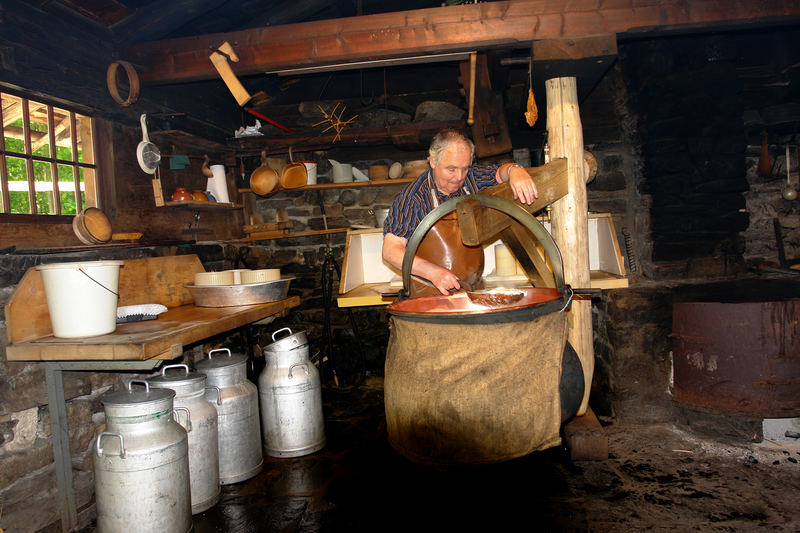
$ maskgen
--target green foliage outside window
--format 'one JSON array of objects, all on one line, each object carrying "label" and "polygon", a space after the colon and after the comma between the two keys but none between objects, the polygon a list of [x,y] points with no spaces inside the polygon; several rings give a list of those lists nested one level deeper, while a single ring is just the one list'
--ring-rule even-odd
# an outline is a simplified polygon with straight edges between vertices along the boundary
[{"label": "green foliage outside window", "polygon": [[[8,156],[6,162],[9,182],[21,181],[27,182],[26,163],[24,159]],[[11,191],[9,193],[10,213],[21,214],[30,213],[28,199],[29,191]],[[55,205],[52,200],[53,191],[36,191],[36,205],[38,214],[55,214]],[[51,164],[42,162],[33,162],[34,182],[51,183]],[[75,197],[72,191],[60,191],[61,214],[77,214]],[[58,182],[71,184],[73,180],[73,167],[69,165],[57,165]],[[24,140],[5,137],[5,148],[9,151],[20,153],[25,153]],[[57,160],[71,161],[72,151],[70,147],[56,146],[56,156]],[[33,155],[45,157],[50,157],[49,147],[45,145],[37,149]],[[32,122],[30,126],[32,131],[46,131],[46,124]],[[83,168],[77,167],[80,183],[84,183]],[[85,192],[81,191],[81,201],[85,206]],[[22,127],[21,119],[15,125]]]}]

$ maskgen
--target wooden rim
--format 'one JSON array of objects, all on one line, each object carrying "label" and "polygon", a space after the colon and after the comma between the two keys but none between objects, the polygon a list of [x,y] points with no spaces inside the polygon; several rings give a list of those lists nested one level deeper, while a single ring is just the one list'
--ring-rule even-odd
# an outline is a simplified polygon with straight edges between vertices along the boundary
[{"label": "wooden rim", "polygon": [[[137,101],[139,96],[140,88],[140,84],[137,72],[131,63],[124,61],[115,61],[110,64],[107,70],[107,77],[106,75],[108,89],[114,101],[124,107],[128,106]],[[122,66],[128,78],[129,86],[128,97],[125,99],[121,98],[117,85],[116,75],[119,66]]]}]

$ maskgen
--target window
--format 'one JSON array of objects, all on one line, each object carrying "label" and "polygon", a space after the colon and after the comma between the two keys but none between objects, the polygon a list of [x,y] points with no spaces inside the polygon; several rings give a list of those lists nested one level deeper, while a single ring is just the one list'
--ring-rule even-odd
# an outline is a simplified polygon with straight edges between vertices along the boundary
[{"label": "window", "polygon": [[72,111],[0,91],[0,139],[0,214],[75,215],[85,207],[97,205],[96,169],[92,118]]}]

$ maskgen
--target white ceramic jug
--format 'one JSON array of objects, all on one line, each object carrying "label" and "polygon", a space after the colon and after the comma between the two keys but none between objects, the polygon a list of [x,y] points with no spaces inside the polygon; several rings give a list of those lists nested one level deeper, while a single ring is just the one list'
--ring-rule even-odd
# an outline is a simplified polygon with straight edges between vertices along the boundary
[{"label": "white ceramic jug", "polygon": [[337,183],[348,182],[353,181],[353,173],[351,164],[344,164],[334,160],[328,159],[332,166],[332,172],[333,182]]}]

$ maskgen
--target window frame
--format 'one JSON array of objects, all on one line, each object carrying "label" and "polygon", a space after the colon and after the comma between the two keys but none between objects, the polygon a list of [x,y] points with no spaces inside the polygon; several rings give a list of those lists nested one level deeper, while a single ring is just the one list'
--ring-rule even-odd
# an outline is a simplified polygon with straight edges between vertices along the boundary
[{"label": "window frame", "polygon": [[[93,206],[106,210],[113,209],[113,180],[108,180],[113,174],[110,163],[111,147],[111,129],[108,123],[94,114],[92,110],[81,109],[83,106],[61,101],[41,95],[32,95],[23,91],[14,91],[0,85],[0,91],[25,100],[26,104],[23,108],[23,124],[25,148],[26,154],[6,150],[4,140],[4,126],[0,122],[0,166],[7,177],[6,157],[24,158],[27,169],[29,191],[34,179],[32,169],[34,162],[41,162],[50,165],[52,179],[56,184],[53,193],[61,207],[57,192],[57,165],[67,165],[72,168],[74,184],[78,185],[78,170],[82,168],[91,170],[94,176],[91,180],[84,177],[84,189],[86,200],[79,203],[80,195],[76,190],[76,211],[79,212],[88,206]],[[38,156],[31,153],[30,136],[30,102],[46,106],[48,110],[47,123],[51,149],[51,157]],[[55,149],[55,134],[52,108],[61,109],[70,113],[70,124],[72,153],[72,161],[58,159]],[[46,225],[71,223],[75,215],[69,214],[10,213],[0,211],[0,224],[7,223],[42,224]],[[76,113],[88,118],[91,129],[91,140],[93,156],[93,163],[84,163],[77,161],[77,145],[78,135]],[[9,186],[0,189],[3,196],[3,204],[10,207]],[[32,199],[34,209],[36,201]]]}]

